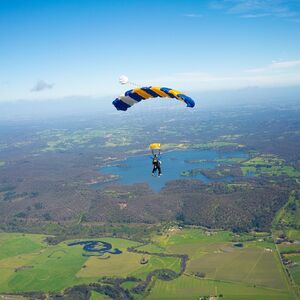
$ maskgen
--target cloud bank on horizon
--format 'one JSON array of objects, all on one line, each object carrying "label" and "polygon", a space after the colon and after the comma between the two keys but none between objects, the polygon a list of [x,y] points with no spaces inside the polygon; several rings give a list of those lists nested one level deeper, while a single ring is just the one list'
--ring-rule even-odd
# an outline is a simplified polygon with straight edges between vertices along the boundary
[{"label": "cloud bank on horizon", "polygon": [[[6,101],[22,99],[46,99],[67,97],[72,95],[93,96],[116,95],[125,89],[117,83],[119,75],[124,73],[136,82],[146,85],[165,85],[180,89],[195,91],[236,89],[253,86],[264,87],[291,86],[300,85],[300,0],[203,0],[173,1],[171,6],[165,1],[160,0],[146,1],[130,0],[126,1],[116,0],[111,2],[94,0],[46,1],[27,0],[25,5],[16,0],[1,0],[0,5],[0,34],[1,38],[0,57],[0,101]],[[36,81],[36,77],[44,79]]]}]

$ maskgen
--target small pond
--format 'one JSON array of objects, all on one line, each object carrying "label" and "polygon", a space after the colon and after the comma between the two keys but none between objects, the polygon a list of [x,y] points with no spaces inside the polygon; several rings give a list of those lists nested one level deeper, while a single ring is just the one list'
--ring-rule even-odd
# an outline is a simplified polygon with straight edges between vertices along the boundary
[{"label": "small pond", "polygon": [[94,240],[89,240],[91,241],[79,241],[73,242],[68,244],[68,246],[72,246],[81,245],[83,246],[83,250],[89,253],[83,253],[83,256],[101,256],[105,254],[105,253],[112,254],[117,254],[117,255],[122,253],[122,251],[116,248],[112,250],[112,246],[111,244],[107,242]]}]

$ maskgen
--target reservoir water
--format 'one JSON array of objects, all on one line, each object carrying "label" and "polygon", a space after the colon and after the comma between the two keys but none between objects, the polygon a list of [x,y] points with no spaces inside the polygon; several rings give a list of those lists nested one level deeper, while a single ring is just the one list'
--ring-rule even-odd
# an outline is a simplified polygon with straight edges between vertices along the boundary
[{"label": "reservoir water", "polygon": [[119,175],[119,179],[112,183],[123,184],[146,183],[154,190],[158,191],[162,189],[167,181],[178,179],[190,179],[188,178],[198,179],[204,182],[232,180],[232,177],[225,177],[217,180],[208,178],[202,174],[198,174],[192,177],[185,177],[181,176],[182,172],[197,168],[210,169],[215,167],[218,163],[216,160],[230,158],[247,158],[248,154],[242,151],[223,152],[211,150],[195,150],[192,149],[188,150],[179,150],[167,152],[162,154],[161,157],[162,164],[161,165],[163,175],[160,177],[154,177],[151,175],[152,169],[152,160],[151,155],[147,156],[138,156],[130,157],[125,160],[115,162],[111,165],[100,168],[100,173]]}]

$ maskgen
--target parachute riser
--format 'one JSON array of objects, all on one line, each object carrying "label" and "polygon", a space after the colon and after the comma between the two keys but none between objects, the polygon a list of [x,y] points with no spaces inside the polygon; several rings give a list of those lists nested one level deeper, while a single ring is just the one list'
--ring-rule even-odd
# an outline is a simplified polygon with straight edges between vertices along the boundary
[{"label": "parachute riser", "polygon": [[161,150],[159,149],[152,149],[151,151],[154,157],[155,155],[160,156],[161,152]]}]

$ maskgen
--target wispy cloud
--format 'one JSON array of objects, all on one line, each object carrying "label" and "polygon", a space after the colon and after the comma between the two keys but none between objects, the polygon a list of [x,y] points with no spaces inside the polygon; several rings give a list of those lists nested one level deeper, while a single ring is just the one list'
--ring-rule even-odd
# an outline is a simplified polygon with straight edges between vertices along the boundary
[{"label": "wispy cloud", "polygon": [[299,16],[300,2],[299,0],[221,0],[217,1],[212,1],[210,7],[213,9],[223,10],[227,13],[239,15],[244,18],[255,18],[270,17],[270,16],[282,18],[296,18]]},{"label": "wispy cloud", "polygon": [[250,18],[248,19],[253,18],[260,18],[268,16],[270,16],[270,14],[264,13],[260,14],[251,14],[241,15],[241,18]]},{"label": "wispy cloud", "polygon": [[243,88],[252,86],[263,87],[288,86],[300,85],[300,71],[299,73],[300,60],[292,60],[290,61],[275,61],[264,67],[254,69],[237,71],[238,72],[230,72],[223,74],[214,74],[202,72],[185,72],[172,74],[157,78],[145,80],[145,82],[149,82],[152,84],[170,85],[179,86],[183,89],[194,90],[217,90],[228,89]]},{"label": "wispy cloud", "polygon": [[245,70],[246,73],[259,73],[268,72],[273,70],[288,69],[300,66],[300,60],[291,60],[287,61],[272,61],[272,63],[266,66],[258,68],[256,68]]},{"label": "wispy cloud", "polygon": [[48,89],[52,89],[54,85],[53,83],[50,84],[43,80],[39,80],[34,86],[31,90],[31,92],[38,92],[43,91]]},{"label": "wispy cloud", "polygon": [[202,14],[188,13],[181,15],[188,18],[201,18],[204,16]]},{"label": "wispy cloud", "polygon": [[289,61],[273,61],[271,65],[272,68],[289,68],[294,67],[300,65],[300,60],[293,60]]}]

